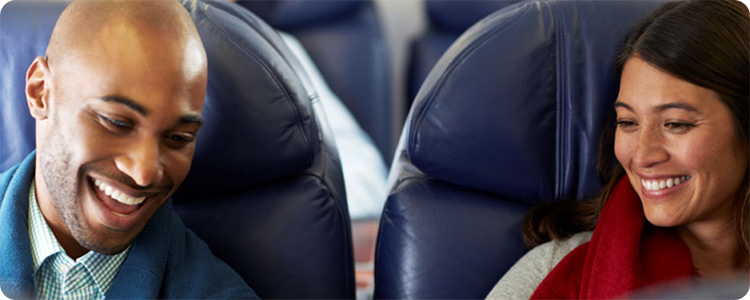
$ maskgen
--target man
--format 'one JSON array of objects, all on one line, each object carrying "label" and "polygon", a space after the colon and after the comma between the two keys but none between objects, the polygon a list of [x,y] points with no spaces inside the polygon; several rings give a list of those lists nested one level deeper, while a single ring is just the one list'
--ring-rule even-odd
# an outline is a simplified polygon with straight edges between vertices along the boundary
[{"label": "man", "polygon": [[5,296],[13,298],[71,298],[92,299],[115,298],[258,298],[231,268],[213,256],[207,246],[185,227],[171,208],[170,197],[187,175],[195,148],[195,139],[202,124],[201,113],[207,80],[206,54],[195,26],[187,11],[176,1],[79,1],[69,5],[57,21],[44,58],[37,57],[29,67],[26,78],[26,95],[30,113],[36,120],[36,151],[23,162],[0,176],[0,288]]}]

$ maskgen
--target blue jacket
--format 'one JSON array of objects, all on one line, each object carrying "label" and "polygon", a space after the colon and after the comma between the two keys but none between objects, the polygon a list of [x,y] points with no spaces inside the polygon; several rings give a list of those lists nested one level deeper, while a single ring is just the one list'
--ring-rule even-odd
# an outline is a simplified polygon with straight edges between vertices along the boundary
[{"label": "blue jacket", "polygon": [[[114,298],[144,299],[167,298],[258,298],[236,272],[212,254],[206,244],[191,231],[187,229],[174,211],[170,200],[156,212],[144,229],[136,238],[126,259],[105,296],[109,299]],[[0,175],[0,288],[5,296],[12,298],[35,298],[35,289],[32,276],[33,266],[27,222],[29,189],[35,172],[35,151],[20,164]]]}]

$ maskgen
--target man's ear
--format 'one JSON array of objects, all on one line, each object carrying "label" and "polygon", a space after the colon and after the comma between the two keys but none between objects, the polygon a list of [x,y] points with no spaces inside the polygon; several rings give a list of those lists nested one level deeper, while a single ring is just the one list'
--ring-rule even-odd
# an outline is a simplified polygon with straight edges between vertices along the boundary
[{"label": "man's ear", "polygon": [[49,110],[49,101],[51,78],[50,70],[45,59],[41,57],[36,57],[27,71],[26,78],[25,92],[30,113],[36,120],[43,120],[47,118]]}]

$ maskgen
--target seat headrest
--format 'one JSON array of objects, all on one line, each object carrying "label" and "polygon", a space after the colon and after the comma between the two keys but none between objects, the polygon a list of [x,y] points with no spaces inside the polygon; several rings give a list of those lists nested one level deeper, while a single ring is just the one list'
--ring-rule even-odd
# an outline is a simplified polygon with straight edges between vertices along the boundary
[{"label": "seat headrest", "polygon": [[430,177],[530,203],[547,202],[562,199],[580,199],[593,196],[600,186],[596,172],[599,140],[604,123],[612,108],[619,84],[614,65],[614,58],[629,28],[661,3],[651,1],[529,1],[510,6],[487,17],[468,30],[453,44],[431,72],[417,95],[408,126],[406,148],[412,163]]},{"label": "seat headrest", "polygon": [[425,3],[427,14],[433,25],[444,31],[456,32],[456,34],[460,34],[483,18],[498,10],[524,0],[506,0],[498,1],[476,0],[447,1],[443,0],[427,0]]},{"label": "seat headrest", "polygon": [[[318,127],[312,114],[311,101],[316,96],[308,80],[295,73],[290,52],[276,32],[249,12],[234,4],[223,1],[207,2],[185,0],[184,4],[192,16],[201,35],[208,57],[208,84],[203,111],[204,124],[199,134],[191,172],[179,191],[183,200],[276,180],[301,173],[311,165],[319,144]],[[4,48],[0,53],[0,65],[5,66],[1,76],[3,101],[0,102],[0,155],[2,171],[17,163],[34,148],[34,121],[29,115],[24,92],[25,72],[35,56],[43,56],[53,27],[57,18],[68,2],[32,1],[12,1],[3,8],[0,24],[0,39]]]},{"label": "seat headrest", "polygon": [[316,95],[308,80],[295,72],[293,57],[277,32],[250,12],[234,4],[223,1],[186,1],[185,4],[194,20],[203,41],[208,57],[208,83],[203,111],[204,124],[200,133],[191,171],[179,191],[180,199],[194,198],[263,183],[300,174],[311,165],[320,142],[318,128],[312,111],[311,102]]},{"label": "seat headrest", "polygon": [[368,2],[364,1],[319,0],[318,1],[300,0],[277,0],[275,1],[237,1],[241,5],[253,12],[273,26],[283,30],[289,30],[296,28],[313,26],[317,24],[329,22],[334,19],[345,17],[349,17]]}]

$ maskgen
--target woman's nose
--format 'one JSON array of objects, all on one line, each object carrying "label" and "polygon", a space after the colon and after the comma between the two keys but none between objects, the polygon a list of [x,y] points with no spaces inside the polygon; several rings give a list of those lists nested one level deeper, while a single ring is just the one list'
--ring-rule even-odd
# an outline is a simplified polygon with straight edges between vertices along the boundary
[{"label": "woman's nose", "polygon": [[638,141],[633,158],[636,165],[641,168],[647,168],[652,167],[668,160],[669,159],[669,155],[664,146],[664,137],[659,128],[653,127],[648,127],[642,129],[639,135]]}]

